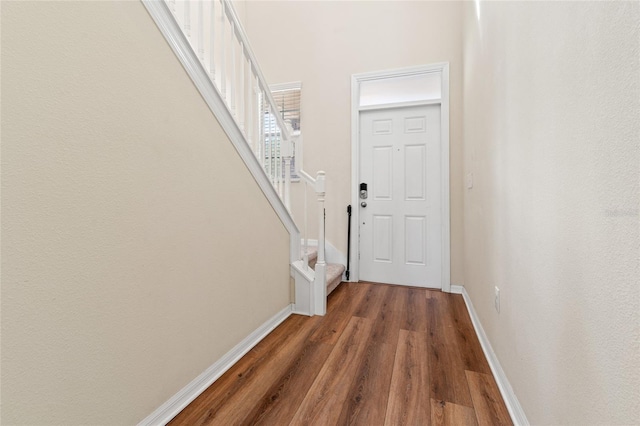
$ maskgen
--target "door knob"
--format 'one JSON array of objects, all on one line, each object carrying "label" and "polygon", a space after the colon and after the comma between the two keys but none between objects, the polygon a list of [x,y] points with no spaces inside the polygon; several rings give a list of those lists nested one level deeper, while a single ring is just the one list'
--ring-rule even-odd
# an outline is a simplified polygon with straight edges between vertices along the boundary
[{"label": "door knob", "polygon": [[367,206],[367,203],[363,201],[362,203],[361,201],[361,207],[363,207],[363,208]]}]

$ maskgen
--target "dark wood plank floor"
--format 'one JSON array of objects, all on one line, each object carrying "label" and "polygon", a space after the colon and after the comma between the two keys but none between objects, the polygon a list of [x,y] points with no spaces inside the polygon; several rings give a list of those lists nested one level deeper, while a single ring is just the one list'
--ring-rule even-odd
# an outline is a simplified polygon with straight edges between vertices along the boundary
[{"label": "dark wood plank floor", "polygon": [[461,296],[423,289],[368,283],[343,283],[329,296],[327,316],[321,317],[291,316],[246,355],[174,419],[172,425],[459,425],[506,425],[512,423],[476,336]]}]

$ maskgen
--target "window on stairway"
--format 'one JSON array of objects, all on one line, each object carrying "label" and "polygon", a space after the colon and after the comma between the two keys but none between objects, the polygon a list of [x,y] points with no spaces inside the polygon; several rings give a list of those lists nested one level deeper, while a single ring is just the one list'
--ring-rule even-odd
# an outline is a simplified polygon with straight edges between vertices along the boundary
[{"label": "window on stairway", "polygon": [[294,132],[300,132],[300,111],[301,89],[301,83],[299,82],[274,85],[270,86],[273,97],[278,107],[280,114],[284,121],[290,124]]},{"label": "window on stairway", "polygon": [[[300,135],[301,113],[301,82],[294,82],[290,83],[271,85],[270,88],[273,98],[278,108],[278,112],[285,123],[290,125],[294,135]],[[293,181],[298,181],[299,177],[296,172],[296,147],[294,147],[291,163],[291,176]],[[268,112],[265,117],[265,126],[273,126],[276,118],[271,116]],[[275,149],[279,150],[280,135],[276,136],[275,141],[278,145]],[[265,127],[265,134],[271,133]],[[283,173],[282,177],[284,178],[284,159],[283,162]]]}]

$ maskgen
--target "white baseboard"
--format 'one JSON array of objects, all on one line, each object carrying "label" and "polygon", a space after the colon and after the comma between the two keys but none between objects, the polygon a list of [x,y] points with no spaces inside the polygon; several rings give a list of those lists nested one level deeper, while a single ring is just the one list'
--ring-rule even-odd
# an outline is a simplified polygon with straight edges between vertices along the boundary
[{"label": "white baseboard", "polygon": [[506,375],[499,362],[486,335],[467,292],[463,286],[451,285],[451,293],[462,294],[473,325],[482,348],[506,405],[514,425],[519,426],[528,426],[529,423],[521,406],[508,380]]},{"label": "white baseboard", "polygon": [[450,293],[455,294],[461,294],[462,296],[464,289],[464,287],[459,285],[453,285],[453,283],[450,287]]},{"label": "white baseboard", "polygon": [[289,305],[263,324],[197,377],[172,397],[139,423],[138,426],[148,426],[165,425],[239,360],[243,356],[287,318],[291,315],[293,309],[293,305]]}]

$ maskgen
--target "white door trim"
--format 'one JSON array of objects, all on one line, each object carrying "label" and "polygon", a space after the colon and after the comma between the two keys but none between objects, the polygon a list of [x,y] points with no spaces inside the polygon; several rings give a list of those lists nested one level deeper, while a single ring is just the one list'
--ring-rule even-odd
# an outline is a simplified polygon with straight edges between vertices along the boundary
[{"label": "white door trim", "polygon": [[398,108],[429,105],[441,104],[441,99],[433,99],[435,100],[412,101],[392,103],[361,106],[359,108],[359,112],[365,111],[385,109]]},{"label": "white door trim", "polygon": [[[401,77],[437,72],[441,73],[441,124],[441,177],[442,189],[441,193],[442,233],[442,280],[441,287],[443,292],[451,292],[450,269],[450,202],[449,151],[450,147],[449,138],[449,62],[444,62],[422,66],[364,73],[352,75],[351,90],[351,163],[352,174],[351,179],[352,221],[356,226],[352,228],[351,244],[350,251],[351,255],[350,264],[350,281],[359,281],[359,238],[358,234],[359,224],[359,194],[358,187],[360,180],[359,160],[360,156],[359,147],[360,111],[368,108],[361,108],[359,104],[360,92],[360,86],[362,82],[386,78]],[[379,109],[399,106],[391,104],[375,107]],[[432,101],[426,101],[421,104],[435,103]]]}]

